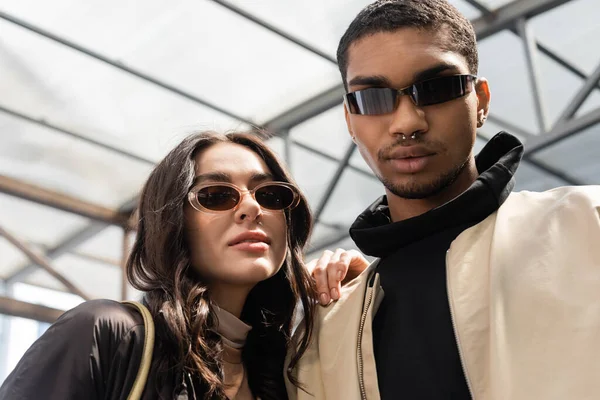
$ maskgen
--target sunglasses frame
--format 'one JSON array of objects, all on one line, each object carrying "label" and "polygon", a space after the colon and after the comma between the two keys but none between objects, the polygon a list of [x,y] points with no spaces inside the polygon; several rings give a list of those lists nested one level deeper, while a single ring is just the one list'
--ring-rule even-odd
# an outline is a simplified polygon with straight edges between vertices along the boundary
[{"label": "sunglasses frame", "polygon": [[[398,89],[381,87],[369,88],[358,90],[344,94],[343,99],[349,114],[370,116],[385,115],[393,112],[397,109],[400,96],[405,95],[409,96],[415,106],[420,107],[444,103],[465,96],[471,92],[477,80],[477,76],[470,74],[458,74],[460,75],[442,76],[428,79],[414,83],[404,88]],[[415,92],[417,92],[417,86],[424,84],[433,80],[443,79],[446,78],[458,78],[462,79],[464,85],[470,83],[473,85],[470,90],[466,90],[462,95],[446,100],[424,105],[419,105],[415,99]],[[386,113],[374,114],[365,114],[352,112],[351,101],[357,104],[356,99],[356,93],[371,89],[387,89],[397,93],[396,101],[392,110]]]},{"label": "sunglasses frame", "polygon": [[[260,184],[250,190],[243,190],[231,183],[225,182],[214,182],[195,185],[189,190],[187,198],[191,206],[198,211],[210,213],[223,213],[237,210],[246,194],[250,194],[254,200],[258,203],[262,210],[266,212],[277,212],[295,208],[300,203],[300,195],[298,189],[293,185],[287,182],[269,181]],[[233,208],[222,210],[215,210],[207,208],[201,205],[197,197],[198,192],[202,189],[214,186],[224,186],[232,188],[239,193],[239,199]],[[293,200],[290,206],[277,210],[266,208],[261,205],[257,200],[255,196],[255,191],[267,186],[280,186],[285,187],[291,190],[293,194]]]}]

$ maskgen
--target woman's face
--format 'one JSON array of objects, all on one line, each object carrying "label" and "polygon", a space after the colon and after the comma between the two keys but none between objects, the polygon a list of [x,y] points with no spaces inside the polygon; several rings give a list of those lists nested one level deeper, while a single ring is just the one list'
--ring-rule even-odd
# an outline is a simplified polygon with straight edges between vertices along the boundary
[{"label": "woman's face", "polygon": [[[185,220],[187,241],[190,248],[192,266],[207,283],[211,290],[240,288],[249,290],[259,282],[275,275],[285,260],[287,248],[286,221],[283,211],[263,210],[251,194],[242,194],[239,206],[234,210],[212,212],[198,211],[187,202],[185,208]],[[263,159],[247,147],[237,144],[224,142],[215,144],[199,152],[195,158],[195,178],[194,185],[226,182],[233,184],[243,191],[250,190],[259,184],[275,180]]]}]

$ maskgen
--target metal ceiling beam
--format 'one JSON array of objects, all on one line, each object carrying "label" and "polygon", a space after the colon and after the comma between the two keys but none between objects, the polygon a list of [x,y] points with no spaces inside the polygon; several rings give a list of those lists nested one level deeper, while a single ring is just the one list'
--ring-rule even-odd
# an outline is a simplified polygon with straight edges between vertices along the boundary
[{"label": "metal ceiling beam", "polygon": [[[107,224],[99,222],[93,222],[82,229],[75,232],[60,244],[46,252],[44,256],[49,260],[53,260],[58,258],[64,254],[72,252],[79,246],[99,233],[109,226]],[[39,268],[36,264],[30,263],[26,263],[19,267],[16,272],[6,278],[5,281],[8,284],[12,284],[23,281],[25,279]]]},{"label": "metal ceiling beam", "polygon": [[517,31],[524,44],[525,55],[530,84],[533,97],[535,112],[539,130],[539,132],[543,133],[547,132],[548,129],[546,113],[543,99],[541,93],[541,76],[537,51],[531,26],[524,17],[517,21]]},{"label": "metal ceiling beam", "polygon": [[333,87],[307,100],[276,117],[268,121],[264,124],[264,128],[270,132],[277,133],[286,130],[322,113],[343,102],[342,97],[345,92],[343,85],[338,84]]},{"label": "metal ceiling beam", "polygon": [[[578,77],[586,81],[588,78],[587,74],[580,69],[563,58],[559,56],[547,47],[538,41],[537,46],[538,50],[543,54],[547,56],[552,60]],[[595,88],[600,90],[600,83],[597,83]]]},{"label": "metal ceiling beam", "polygon": [[94,204],[66,195],[23,182],[0,174],[0,193],[3,193],[48,206],[85,217],[94,220],[121,226],[127,226],[128,222],[129,214]]},{"label": "metal ceiling beam", "polygon": [[498,9],[493,11],[491,15],[485,15],[472,21],[478,40],[481,40],[505,29],[513,29],[518,20],[522,18],[529,19],[552,9],[567,3],[572,0],[518,0],[509,3]]},{"label": "metal ceiling beam", "polygon": [[513,123],[505,120],[496,116],[491,112],[488,116],[488,121],[499,125],[504,128],[507,128],[510,132],[519,136],[527,140],[531,139],[536,137],[536,136]]},{"label": "metal ceiling beam", "polygon": [[33,251],[23,242],[0,226],[0,236],[1,236],[11,243],[21,251],[34,263],[38,265],[51,275],[57,280],[61,282],[70,292],[79,296],[85,300],[90,298],[74,284],[60,273],[52,266],[50,264],[49,260]]},{"label": "metal ceiling beam", "polygon": [[540,162],[536,160],[530,156],[524,157],[523,162],[531,165],[548,175],[562,180],[564,184],[574,186],[585,185],[586,183],[581,181],[576,178],[570,176],[565,173],[554,168],[550,166]]},{"label": "metal ceiling beam", "polygon": [[[53,260],[66,253],[72,252],[81,245],[107,228],[109,225],[103,222],[95,221],[82,229],[75,232],[57,246],[47,251],[44,256],[49,260]],[[5,280],[7,284],[11,284],[23,281],[29,275],[37,270],[39,266],[30,263],[23,266]],[[132,215],[128,220],[130,230],[135,228],[136,222],[133,218],[135,214],[134,210],[138,201],[137,196],[123,203],[119,209],[119,212]]]},{"label": "metal ceiling beam", "polygon": [[3,112],[14,117],[28,122],[72,137],[85,142],[115,153],[130,159],[153,165],[154,161],[116,147],[107,144],[75,132],[50,123],[42,118],[36,118],[17,111],[0,105],[0,112]]},{"label": "metal ceiling beam", "polygon": [[88,56],[136,77],[140,79],[153,84],[196,103],[212,109],[220,113],[243,122],[252,126],[258,126],[255,122],[214,104],[180,88],[167,83],[126,65],[118,60],[114,60],[83,46],[77,44],[18,18],[4,12],[0,11],[0,18],[53,41],[63,45]]},{"label": "metal ceiling beam", "polygon": [[600,107],[594,110],[574,119],[568,121],[549,132],[525,143],[525,157],[529,157],[533,154],[553,145],[566,138],[581,132],[586,129],[592,126],[600,123]]},{"label": "metal ceiling beam", "polygon": [[345,153],[343,158],[339,161],[338,166],[319,204],[316,209],[314,219],[318,222],[326,206],[334,191],[337,186],[342,175],[348,165],[353,153],[356,148],[355,144],[352,142],[348,147]]},{"label": "metal ceiling beam", "polygon": [[50,323],[54,323],[65,311],[44,306],[21,301],[11,298],[0,296],[0,314],[40,321]]},{"label": "metal ceiling beam", "polygon": [[478,1],[476,0],[465,0],[466,2],[484,14],[488,14],[492,11]]},{"label": "metal ceiling beam", "polygon": [[596,68],[594,72],[587,78],[583,85],[580,89],[574,96],[567,107],[563,112],[554,126],[557,127],[569,120],[577,113],[585,101],[598,84],[600,81],[600,63]]},{"label": "metal ceiling beam", "polygon": [[[530,153],[523,156],[523,161],[531,165],[545,173],[563,181],[565,184],[572,185],[582,185],[586,183],[584,183],[573,177],[569,176],[563,172],[556,169],[550,166],[544,164],[532,158]],[[477,137],[487,142],[491,138],[489,138],[478,131]]]},{"label": "metal ceiling beam", "polygon": [[[530,18],[556,7],[566,3],[571,0],[519,0],[510,3],[505,6],[472,21],[478,41],[488,37],[504,29],[515,29],[517,21],[522,18]],[[342,96],[346,91],[341,83],[317,95],[308,101],[281,114],[264,125],[274,132],[290,128],[338,105],[342,104]]]},{"label": "metal ceiling beam", "polygon": [[212,0],[216,3],[262,27],[289,41],[330,62],[336,64],[335,58],[311,45],[283,31],[261,19],[232,4],[227,1],[221,0]]},{"label": "metal ceiling beam", "polygon": [[[295,140],[292,140],[292,143],[300,148],[301,148],[326,159],[337,163],[341,160],[315,148]],[[371,173],[348,163],[347,168],[361,175],[370,179],[379,180]]]}]

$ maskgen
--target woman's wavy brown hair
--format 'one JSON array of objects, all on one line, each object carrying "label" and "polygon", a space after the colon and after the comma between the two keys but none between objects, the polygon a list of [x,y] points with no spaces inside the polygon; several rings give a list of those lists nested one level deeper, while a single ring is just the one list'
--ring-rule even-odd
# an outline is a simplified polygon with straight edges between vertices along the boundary
[{"label": "woman's wavy brown hair", "polygon": [[[225,399],[221,356],[222,342],[216,331],[216,320],[209,290],[190,266],[190,253],[184,229],[184,206],[195,175],[195,156],[202,150],[216,143],[227,142],[245,146],[263,159],[276,180],[294,184],[293,180],[274,154],[257,136],[249,133],[232,133],[198,132],[187,137],[155,167],[141,193],[137,236],[127,263],[127,276],[133,287],[145,293],[144,300],[153,316],[156,324],[156,347],[153,364],[162,385],[166,376],[178,376],[190,374],[196,394],[201,391],[203,399]],[[306,199],[301,195],[299,206],[285,212],[287,223],[287,257],[281,269],[272,277],[257,284],[250,293],[245,303],[241,318],[253,327],[248,336],[242,356],[246,367],[249,385],[254,395],[264,400],[287,398],[284,381],[284,362],[291,337],[295,308],[298,303],[302,304],[305,317],[300,328],[304,333],[295,347],[287,373],[291,381],[297,384],[290,371],[305,351],[311,338],[314,307],[314,284],[302,261],[302,253],[310,233],[312,220]]]}]

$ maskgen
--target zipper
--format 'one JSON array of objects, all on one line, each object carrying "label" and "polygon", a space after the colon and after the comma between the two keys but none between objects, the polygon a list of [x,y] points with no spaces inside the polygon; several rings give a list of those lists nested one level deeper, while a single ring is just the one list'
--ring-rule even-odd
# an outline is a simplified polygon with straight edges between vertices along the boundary
[{"label": "zipper", "polygon": [[376,274],[375,272],[370,280],[367,289],[368,293],[365,306],[363,310],[359,327],[357,349],[358,362],[359,378],[359,384],[361,395],[361,400],[367,400],[366,391],[364,380],[364,362],[362,354],[362,340],[363,332],[367,317],[367,314],[372,301],[373,293],[374,290],[373,287]]},{"label": "zipper", "polygon": [[451,296],[451,292],[449,274],[449,265],[448,261],[449,255],[449,249],[446,253],[446,271],[447,291],[449,306],[450,313],[454,336],[456,341],[462,368],[469,391],[472,399],[475,400],[474,394],[470,380],[467,372],[466,365],[463,354],[461,348],[454,316],[453,303]]}]

